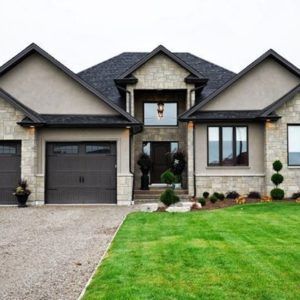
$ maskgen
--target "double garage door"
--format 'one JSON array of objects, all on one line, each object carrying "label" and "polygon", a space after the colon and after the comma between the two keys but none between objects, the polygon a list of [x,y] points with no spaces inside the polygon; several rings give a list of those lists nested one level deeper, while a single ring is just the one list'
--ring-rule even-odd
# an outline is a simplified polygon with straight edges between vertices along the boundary
[{"label": "double garage door", "polygon": [[46,178],[46,203],[54,204],[91,203],[116,203],[116,144],[113,142],[71,142],[66,143],[47,143],[46,151],[47,155],[47,160],[46,167],[47,171]]}]

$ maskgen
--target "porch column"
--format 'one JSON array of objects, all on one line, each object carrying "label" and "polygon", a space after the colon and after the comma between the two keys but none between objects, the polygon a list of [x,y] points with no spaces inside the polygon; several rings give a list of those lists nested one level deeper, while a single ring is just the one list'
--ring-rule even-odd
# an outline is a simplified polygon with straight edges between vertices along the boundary
[{"label": "porch column", "polygon": [[194,126],[193,122],[189,121],[187,125],[187,174],[188,192],[189,196],[194,196]]}]

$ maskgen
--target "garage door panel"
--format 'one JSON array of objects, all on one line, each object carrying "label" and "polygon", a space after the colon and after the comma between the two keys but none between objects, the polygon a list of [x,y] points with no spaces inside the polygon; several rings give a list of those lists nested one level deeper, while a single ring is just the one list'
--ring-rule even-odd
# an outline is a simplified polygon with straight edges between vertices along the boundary
[{"label": "garage door panel", "polygon": [[21,141],[0,141],[0,204],[17,204],[16,197],[11,193],[13,193],[20,179],[21,175],[21,167],[20,169],[21,161]]},{"label": "garage door panel", "polygon": [[[115,143],[90,142],[83,142],[81,143],[51,143],[47,144],[47,188],[46,199],[47,203],[59,203],[63,204],[78,203],[116,203],[116,164]],[[72,151],[77,153],[71,153]]]}]

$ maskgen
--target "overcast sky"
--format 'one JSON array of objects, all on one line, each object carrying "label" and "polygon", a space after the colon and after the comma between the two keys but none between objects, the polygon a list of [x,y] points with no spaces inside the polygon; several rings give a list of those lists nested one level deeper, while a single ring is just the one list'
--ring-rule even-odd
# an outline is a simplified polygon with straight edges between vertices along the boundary
[{"label": "overcast sky", "polygon": [[175,52],[189,52],[237,72],[271,47],[300,68],[300,43],[299,39],[300,19],[300,0],[160,0],[56,0],[0,0],[0,34],[1,38],[0,57],[1,65],[32,42],[36,43],[75,72],[79,71],[125,51],[150,51],[160,44]]}]

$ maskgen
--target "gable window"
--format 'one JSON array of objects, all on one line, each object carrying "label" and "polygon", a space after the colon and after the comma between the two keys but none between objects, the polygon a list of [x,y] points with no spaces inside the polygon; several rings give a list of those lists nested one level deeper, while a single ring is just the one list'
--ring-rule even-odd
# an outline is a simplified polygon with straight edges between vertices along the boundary
[{"label": "gable window", "polygon": [[300,166],[300,124],[296,125],[288,125],[288,165],[291,166]]},{"label": "gable window", "polygon": [[209,126],[208,129],[208,166],[248,166],[248,131],[246,126]]},{"label": "gable window", "polygon": [[177,103],[175,102],[164,102],[163,105],[163,114],[159,115],[158,112],[158,103],[156,102],[148,102],[144,103],[144,125],[153,126],[177,126]]}]

